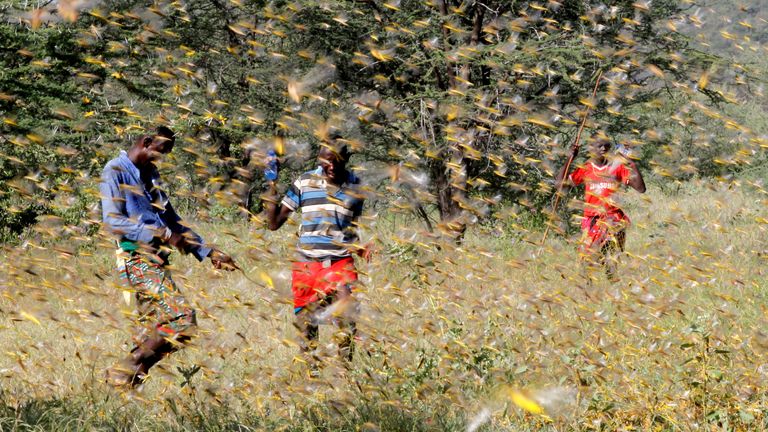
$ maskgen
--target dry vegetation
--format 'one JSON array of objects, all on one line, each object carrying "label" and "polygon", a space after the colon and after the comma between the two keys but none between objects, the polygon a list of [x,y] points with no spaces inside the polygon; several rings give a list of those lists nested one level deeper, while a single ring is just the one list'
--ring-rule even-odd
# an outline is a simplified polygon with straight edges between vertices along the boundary
[{"label": "dry vegetation", "polygon": [[[628,241],[630,256],[622,261],[623,281],[612,287],[602,278],[589,289],[581,278],[574,245],[554,236],[543,247],[534,244],[542,233],[517,231],[509,220],[474,228],[461,248],[435,242],[401,216],[380,216],[368,231],[376,233],[381,251],[371,264],[361,264],[364,277],[358,353],[350,371],[330,363],[319,380],[307,380],[293,340],[288,265],[294,236],[292,227],[274,234],[246,224],[208,225],[199,227],[209,238],[233,252],[247,273],[220,273],[187,257],[176,257],[176,278],[200,312],[200,333],[193,346],[165,361],[139,393],[119,393],[102,384],[103,370],[126,352],[128,307],[113,282],[111,246],[96,243],[72,256],[72,242],[31,241],[1,251],[8,270],[0,275],[2,320],[2,429],[38,430],[253,430],[472,430],[479,424],[481,430],[763,430],[768,424],[768,406],[764,389],[768,366],[768,336],[765,332],[766,255],[765,191],[745,183],[729,186],[713,183],[691,183],[668,195],[654,187],[645,196],[629,195],[627,205],[634,222]],[[514,389],[522,389],[543,407],[549,418],[525,413],[509,401]]]},{"label": "dry vegetation", "polygon": [[[12,0],[0,3],[0,8],[0,225],[0,345],[0,430],[413,431],[768,430],[768,333],[765,315],[767,288],[766,139],[764,84],[768,78],[764,9],[758,1],[404,1]],[[191,346],[162,363],[139,392],[120,392],[103,384],[104,370],[127,353],[132,309],[115,283],[113,240],[93,233],[101,226],[96,183],[105,162],[141,132],[158,122],[172,126],[181,138],[162,170],[176,205],[205,238],[232,253],[244,271],[225,274],[185,256],[174,256],[175,278],[199,312],[200,329]],[[313,165],[318,144],[338,131],[353,148],[360,173],[374,190],[362,232],[376,241],[380,250],[371,263],[361,263],[359,338],[355,360],[348,369],[329,356],[320,379],[310,379],[298,353],[292,321],[289,262],[296,239],[296,224],[272,234],[258,222],[235,222],[239,209],[259,213],[264,157],[271,148],[283,156],[282,186]],[[584,140],[600,129],[631,149],[652,186],[646,195],[628,194],[624,203],[633,221],[620,284],[586,283],[576,254],[575,225],[540,244],[542,223],[551,204],[553,178],[579,134]],[[427,233],[412,213],[432,209],[437,227],[467,222],[470,227],[461,246]],[[321,350],[334,353],[326,328]]]}]

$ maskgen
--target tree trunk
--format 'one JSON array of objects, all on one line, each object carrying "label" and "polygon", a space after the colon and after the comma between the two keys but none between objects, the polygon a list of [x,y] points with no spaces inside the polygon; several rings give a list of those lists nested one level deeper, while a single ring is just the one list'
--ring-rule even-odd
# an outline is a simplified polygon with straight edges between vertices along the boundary
[{"label": "tree trunk", "polygon": [[443,150],[443,157],[430,161],[430,174],[436,197],[441,222],[440,227],[443,232],[456,240],[459,243],[466,229],[466,223],[462,217],[462,210],[458,202],[463,201],[466,182],[466,176],[462,174],[466,169],[463,159],[458,159],[460,151],[454,147]]}]

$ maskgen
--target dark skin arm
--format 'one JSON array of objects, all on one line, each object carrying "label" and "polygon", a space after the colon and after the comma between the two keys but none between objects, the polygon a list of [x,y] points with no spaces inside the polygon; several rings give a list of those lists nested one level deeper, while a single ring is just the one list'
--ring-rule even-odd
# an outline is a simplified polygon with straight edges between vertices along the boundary
[{"label": "dark skin arm", "polygon": [[[557,192],[567,192],[567,189],[571,186],[571,182],[567,178],[568,173],[566,172],[566,168],[573,168],[573,163],[572,161],[569,167],[568,164],[563,166],[559,172],[556,177],[555,185]],[[578,147],[573,146],[575,147],[571,147],[571,151],[569,156],[569,160],[574,161],[578,153]]]},{"label": "dark skin arm", "polygon": [[646,186],[644,180],[640,171],[637,167],[634,161],[629,160],[629,164],[631,172],[629,180],[627,184],[640,193],[646,193]]},{"label": "dark skin arm", "polygon": [[[211,262],[215,269],[223,269],[229,271],[234,270],[238,268],[233,259],[227,254],[215,248],[213,248],[207,256],[210,258]],[[183,253],[187,253],[190,245],[183,233],[172,233],[167,242],[167,243]]]},{"label": "dark skin arm", "polygon": [[278,203],[279,198],[275,182],[269,182],[267,193],[263,197],[265,204],[265,210],[269,229],[273,231],[277,230],[283,226],[290,216],[293,211],[284,205]]}]

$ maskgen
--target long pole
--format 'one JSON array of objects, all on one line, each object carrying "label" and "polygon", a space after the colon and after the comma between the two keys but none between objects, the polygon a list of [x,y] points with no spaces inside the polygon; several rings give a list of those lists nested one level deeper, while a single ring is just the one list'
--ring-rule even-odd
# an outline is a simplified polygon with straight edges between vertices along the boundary
[{"label": "long pole", "polygon": [[[552,210],[553,215],[556,213],[562,191],[562,185],[569,173],[569,171],[574,159],[577,154],[580,147],[580,138],[588,118],[591,107],[587,106],[584,115],[573,144],[571,147],[575,149],[570,155],[563,171],[563,178],[557,187],[555,199]],[[597,77],[595,86],[592,95],[592,99],[595,99],[600,83],[602,76],[602,70],[600,70]],[[540,244],[543,245],[547,237],[549,229],[549,225],[547,225]]]}]

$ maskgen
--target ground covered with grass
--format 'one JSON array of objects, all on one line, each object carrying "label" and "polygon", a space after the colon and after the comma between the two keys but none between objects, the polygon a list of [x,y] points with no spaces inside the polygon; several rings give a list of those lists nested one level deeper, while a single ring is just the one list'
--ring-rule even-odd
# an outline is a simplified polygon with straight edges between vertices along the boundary
[{"label": "ground covered with grass", "polygon": [[364,232],[376,238],[379,251],[371,263],[361,263],[359,334],[354,362],[347,366],[335,362],[328,328],[321,328],[321,350],[328,363],[319,378],[308,378],[306,366],[297,355],[290,303],[290,262],[295,226],[271,234],[255,223],[226,222],[199,225],[197,230],[235,256],[244,272],[223,273],[187,257],[175,256],[175,278],[199,312],[200,330],[192,345],[162,363],[139,392],[120,392],[103,384],[104,370],[128,352],[128,315],[132,310],[115,284],[113,248],[107,239],[83,238],[50,220],[19,244],[1,251],[7,270],[0,275],[0,336],[4,353],[0,358],[0,430],[352,430],[488,430],[768,430],[768,402],[764,387],[768,374],[768,335],[764,310],[768,293],[766,196],[762,189],[746,183],[693,182],[671,190],[650,189],[646,195],[627,195],[625,204],[633,222],[618,284],[610,284],[599,273],[591,287],[582,276],[573,236],[552,235],[540,246],[541,231],[529,230],[513,207],[472,228],[460,247],[425,232],[418,220],[394,214],[371,215]]}]

